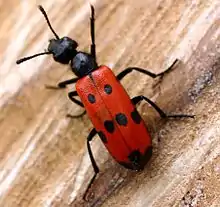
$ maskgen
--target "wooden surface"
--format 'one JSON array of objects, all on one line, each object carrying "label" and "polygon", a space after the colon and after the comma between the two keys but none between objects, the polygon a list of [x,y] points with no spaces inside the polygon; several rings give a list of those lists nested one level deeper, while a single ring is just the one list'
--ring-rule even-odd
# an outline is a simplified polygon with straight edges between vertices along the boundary
[{"label": "wooden surface", "polygon": [[144,94],[169,113],[185,113],[196,114],[196,120],[164,121],[146,104],[141,104],[138,108],[147,124],[153,139],[153,158],[142,173],[131,172],[116,164],[105,150],[98,138],[92,144],[101,172],[90,193],[90,201],[86,203],[82,201],[82,195],[93,172],[88,156],[85,143],[86,137],[92,126],[86,115],[80,119],[70,119],[65,116],[67,113],[78,114],[83,111],[68,100],[67,94],[74,86],[62,91],[52,91],[44,89],[44,84],[53,84],[73,76],[68,67],[54,63],[51,57],[43,56],[19,65],[15,64],[16,59],[42,51],[47,48],[48,40],[53,37],[47,26],[43,17],[36,7],[41,3],[47,12],[56,31],[61,36],[67,35],[78,41],[80,50],[88,51],[90,42],[89,33],[89,3],[83,0],[66,1],[25,1],[0,1],[0,53],[0,108],[0,206],[6,207],[65,206],[101,206],[158,207],[179,206],[216,207],[220,205],[220,72],[220,0],[167,0],[163,1],[157,0],[114,0],[110,1],[104,0],[91,1],[96,7],[96,27],[98,62],[112,67],[116,74],[129,66],[139,66],[157,73],[161,72],[177,58],[181,60],[174,70],[163,78],[154,80],[134,72],[122,81],[131,96]]}]

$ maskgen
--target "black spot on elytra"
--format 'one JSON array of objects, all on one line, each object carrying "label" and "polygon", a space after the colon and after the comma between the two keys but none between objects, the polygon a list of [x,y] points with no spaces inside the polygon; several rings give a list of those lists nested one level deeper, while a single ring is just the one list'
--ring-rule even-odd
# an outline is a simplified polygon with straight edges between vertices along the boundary
[{"label": "black spot on elytra", "polygon": [[89,94],[88,97],[88,101],[93,104],[93,102],[94,104],[96,100],[94,95],[93,94]]},{"label": "black spot on elytra", "polygon": [[103,143],[107,143],[107,139],[105,135],[102,131],[99,131],[98,134],[100,137]]},{"label": "black spot on elytra", "polygon": [[115,118],[118,124],[124,126],[126,126],[128,122],[126,115],[121,113],[116,114],[116,117]]},{"label": "black spot on elytra", "polygon": [[133,121],[137,124],[140,124],[141,122],[141,117],[136,109],[136,107],[132,113],[131,111],[131,117]]},{"label": "black spot on elytra", "polygon": [[143,155],[139,150],[135,150],[130,153],[128,157],[128,161],[126,162],[119,162],[119,164],[123,165],[125,168],[137,171],[139,171],[143,170],[145,166],[149,161],[152,155],[152,146],[148,146],[145,151]]},{"label": "black spot on elytra", "polygon": [[114,125],[113,121],[109,120],[105,120],[107,121],[104,121],[104,126],[106,130],[110,133],[113,133],[115,128],[114,129]]},{"label": "black spot on elytra", "polygon": [[128,158],[131,162],[133,166],[134,169],[139,170],[140,170],[140,163],[142,155],[141,154],[139,150],[135,150],[133,151],[129,154]]},{"label": "black spot on elytra", "polygon": [[111,94],[112,92],[112,87],[108,84],[107,83],[104,87],[104,90],[106,94]]}]

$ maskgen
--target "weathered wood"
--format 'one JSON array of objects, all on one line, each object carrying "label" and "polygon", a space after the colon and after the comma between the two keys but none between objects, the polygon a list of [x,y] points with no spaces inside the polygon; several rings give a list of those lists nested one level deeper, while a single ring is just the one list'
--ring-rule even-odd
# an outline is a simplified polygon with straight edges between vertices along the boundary
[{"label": "weathered wood", "polygon": [[151,160],[142,173],[131,172],[119,166],[107,153],[98,138],[93,143],[94,151],[101,170],[101,174],[91,189],[89,203],[82,202],[82,195],[93,172],[89,161],[85,143],[85,139],[92,126],[86,115],[80,119],[70,119],[65,116],[67,113],[78,114],[83,111],[67,99],[67,92],[75,86],[70,87],[66,90],[55,91],[45,90],[44,84],[53,84],[73,76],[67,67],[53,62],[51,57],[39,57],[19,65],[15,64],[16,59],[42,51],[47,48],[48,40],[52,36],[43,17],[37,8],[37,4],[42,4],[47,12],[56,31],[60,36],[69,35],[79,42],[79,48],[88,51],[90,46],[89,29],[89,20],[90,10],[88,2],[82,0],[74,1],[61,1],[27,1],[1,1],[0,23],[0,104],[1,108],[0,119],[0,206],[100,206],[133,206],[137,207],[186,206],[218,206],[220,202],[220,110],[219,106],[220,100],[220,0],[173,1],[145,0],[128,1],[118,0],[109,1],[105,0],[93,1],[96,9],[96,35],[98,58],[99,63],[111,66],[116,74],[129,66],[137,66],[160,72],[177,58],[181,60],[174,70],[162,79],[153,80],[134,72],[122,81],[131,96],[144,94],[153,100],[166,111],[170,113],[184,112],[196,115],[196,120],[162,121],[154,111],[144,103],[138,108],[147,124],[153,138],[154,152]]}]

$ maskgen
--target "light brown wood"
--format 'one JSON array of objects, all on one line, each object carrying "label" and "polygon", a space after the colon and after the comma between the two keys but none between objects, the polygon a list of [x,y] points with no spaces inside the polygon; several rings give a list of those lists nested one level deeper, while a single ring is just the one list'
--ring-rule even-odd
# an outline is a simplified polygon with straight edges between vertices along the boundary
[{"label": "light brown wood", "polygon": [[161,79],[154,80],[134,72],[122,81],[131,96],[143,94],[149,97],[168,113],[183,113],[196,114],[196,120],[163,121],[152,108],[143,103],[138,108],[147,124],[153,139],[154,152],[150,162],[141,173],[131,172],[116,164],[105,150],[98,138],[92,144],[101,172],[91,190],[89,203],[82,201],[82,196],[93,173],[86,149],[85,140],[92,126],[87,116],[79,119],[68,119],[66,113],[78,114],[83,111],[68,100],[67,92],[75,88],[72,86],[65,90],[55,91],[45,90],[44,84],[55,84],[59,81],[73,77],[68,67],[54,63],[51,57],[42,56],[19,65],[14,64],[18,58],[40,52],[47,48],[48,40],[53,37],[42,15],[37,8],[37,4],[42,4],[47,12],[54,28],[61,37],[67,35],[78,41],[79,49],[89,51],[90,42],[89,33],[89,22],[90,10],[88,1],[81,0],[67,1],[10,1],[0,1],[0,104],[1,108],[0,119],[0,206],[14,207],[57,206],[122,206],[149,207],[186,206],[213,207],[220,206],[220,110],[219,106],[220,100],[220,4],[219,0],[198,0],[194,1],[178,0],[140,0],[132,1],[114,0],[110,1],[104,0],[91,1],[96,7],[96,37],[98,62],[112,67],[116,74],[129,66],[136,66],[148,69],[156,73],[161,72],[177,58],[181,60],[174,70]]}]

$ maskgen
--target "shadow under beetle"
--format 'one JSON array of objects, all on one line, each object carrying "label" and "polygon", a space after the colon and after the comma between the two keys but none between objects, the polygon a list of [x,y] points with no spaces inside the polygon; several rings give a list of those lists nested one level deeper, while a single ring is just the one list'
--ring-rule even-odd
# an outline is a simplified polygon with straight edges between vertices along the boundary
[{"label": "shadow under beetle", "polygon": [[[195,116],[182,114],[172,115],[168,115],[164,112],[153,102],[145,96],[140,95],[130,99],[127,93],[120,82],[124,77],[133,71],[136,71],[153,78],[160,77],[171,70],[178,60],[175,60],[171,66],[161,73],[156,74],[144,69],[136,67],[131,67],[127,68],[116,76],[113,73],[110,68],[104,65],[99,66],[96,60],[95,29],[94,7],[91,4],[91,15],[90,22],[91,42],[90,53],[77,51],[78,43],[74,40],[68,37],[64,37],[60,38],[56,33],[52,27],[45,11],[41,5],[39,8],[46,20],[48,25],[55,37],[49,40],[49,44],[47,51],[17,60],[17,64],[41,55],[51,54],[56,62],[64,64],[69,64],[72,71],[77,77],[58,83],[57,86],[47,86],[47,88],[54,89],[60,89],[64,88],[69,84],[76,83],[76,90],[68,93],[70,100],[79,106],[84,107],[94,126],[87,138],[87,146],[90,159],[95,173],[88,185],[83,198],[86,199],[87,194],[96,177],[99,172],[99,169],[94,158],[91,148],[90,143],[95,135],[98,134],[104,144],[114,159],[126,168],[138,171],[143,169],[146,164],[149,160],[152,154],[152,144],[151,139],[144,122],[135,107],[140,101],[145,101],[153,107],[159,114],[161,118],[192,118]],[[81,101],[77,100],[76,96],[80,97]]]}]

